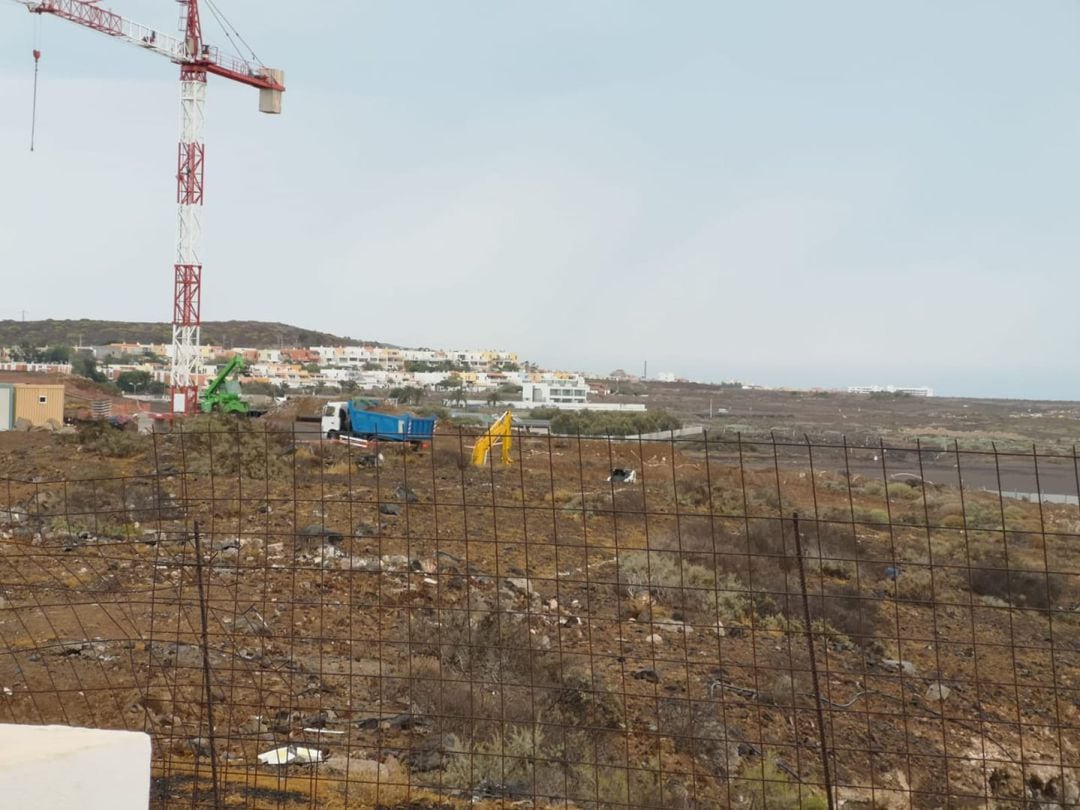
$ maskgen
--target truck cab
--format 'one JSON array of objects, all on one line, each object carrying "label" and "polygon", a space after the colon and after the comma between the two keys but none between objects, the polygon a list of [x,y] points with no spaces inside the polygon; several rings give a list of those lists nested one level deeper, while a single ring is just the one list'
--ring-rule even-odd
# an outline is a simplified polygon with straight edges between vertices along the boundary
[{"label": "truck cab", "polygon": [[348,402],[328,402],[324,408],[321,420],[321,432],[324,437],[330,439],[335,439],[342,434],[348,434],[349,430]]}]

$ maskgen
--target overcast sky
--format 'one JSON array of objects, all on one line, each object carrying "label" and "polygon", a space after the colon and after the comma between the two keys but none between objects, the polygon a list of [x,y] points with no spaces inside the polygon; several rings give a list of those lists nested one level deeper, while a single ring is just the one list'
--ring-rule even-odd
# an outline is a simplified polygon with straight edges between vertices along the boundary
[{"label": "overcast sky", "polygon": [[[263,61],[288,71],[284,115],[259,115],[256,91],[210,78],[203,318],[274,320],[402,345],[504,347],[545,365],[605,372],[618,367],[691,376],[805,386],[863,384],[929,385],[947,394],[1076,398],[1080,372],[1080,156],[1080,2],[1073,0],[738,1],[511,0],[322,0],[216,0]],[[10,0],[0,4],[0,317],[169,320],[174,252],[178,69],[164,60],[60,20],[35,18]],[[176,30],[174,0],[111,0],[103,4],[139,22]],[[37,152],[28,153],[34,31],[42,47]],[[206,39],[226,44],[220,29],[208,19]]]}]

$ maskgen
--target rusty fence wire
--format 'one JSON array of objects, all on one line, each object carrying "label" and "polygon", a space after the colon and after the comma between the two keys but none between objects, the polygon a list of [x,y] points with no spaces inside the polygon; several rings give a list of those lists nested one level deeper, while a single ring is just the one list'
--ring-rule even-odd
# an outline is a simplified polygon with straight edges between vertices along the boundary
[{"label": "rusty fence wire", "polygon": [[350,446],[256,421],[205,421],[144,437],[103,428],[69,440],[76,465],[54,475],[0,475],[0,721],[144,730],[153,737],[153,808],[441,807],[676,808],[1080,807],[1080,466],[1075,455],[965,450],[956,445],[889,447],[702,436],[655,441],[516,435],[509,464],[470,465],[474,434],[442,429],[432,447]]}]

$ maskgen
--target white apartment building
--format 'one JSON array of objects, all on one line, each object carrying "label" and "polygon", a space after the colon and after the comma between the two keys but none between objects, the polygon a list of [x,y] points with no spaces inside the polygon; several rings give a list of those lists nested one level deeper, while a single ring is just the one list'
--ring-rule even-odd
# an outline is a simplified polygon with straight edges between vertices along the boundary
[{"label": "white apartment building", "polygon": [[535,381],[523,382],[521,397],[523,402],[533,405],[554,404],[578,404],[582,405],[587,402],[589,387],[584,377],[579,376],[563,378],[550,377]]},{"label": "white apartment building", "polygon": [[880,393],[901,394],[919,397],[934,397],[933,389],[926,387],[904,387],[871,385],[869,386],[848,386],[847,392],[855,394],[867,394]]}]

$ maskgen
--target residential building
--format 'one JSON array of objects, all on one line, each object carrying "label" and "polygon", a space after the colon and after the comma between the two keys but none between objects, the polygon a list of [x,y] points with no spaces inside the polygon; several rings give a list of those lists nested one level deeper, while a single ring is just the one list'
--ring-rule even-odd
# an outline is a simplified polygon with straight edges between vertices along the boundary
[{"label": "residential building", "polygon": [[522,383],[521,400],[536,406],[547,404],[585,404],[588,399],[589,387],[584,377],[580,376],[572,377],[560,377],[552,376]]}]

